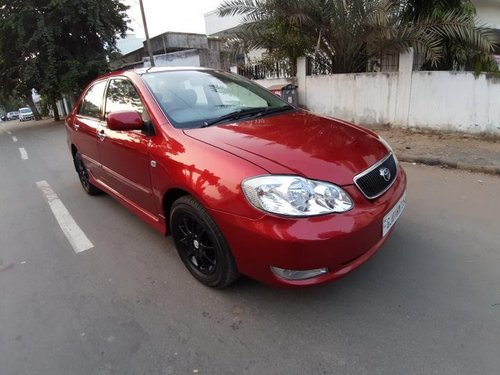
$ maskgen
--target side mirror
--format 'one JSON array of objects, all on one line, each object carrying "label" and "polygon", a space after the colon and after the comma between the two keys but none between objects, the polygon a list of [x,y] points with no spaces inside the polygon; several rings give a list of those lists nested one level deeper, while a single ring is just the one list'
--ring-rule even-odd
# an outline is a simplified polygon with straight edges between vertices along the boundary
[{"label": "side mirror", "polygon": [[133,111],[115,111],[117,112],[112,112],[107,115],[107,125],[109,129],[119,131],[142,130],[144,125],[144,123],[141,117],[137,112]]}]

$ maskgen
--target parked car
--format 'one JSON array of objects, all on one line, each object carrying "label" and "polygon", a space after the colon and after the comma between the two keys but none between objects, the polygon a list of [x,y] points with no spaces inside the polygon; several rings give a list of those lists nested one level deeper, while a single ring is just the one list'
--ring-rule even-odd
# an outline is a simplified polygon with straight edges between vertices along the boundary
[{"label": "parked car", "polygon": [[69,146],[81,184],[88,194],[108,193],[145,221],[161,232],[171,234],[181,260],[196,279],[211,287],[225,287],[242,274],[272,285],[301,286],[323,283],[341,277],[367,261],[386,241],[405,206],[406,175],[389,145],[375,133],[344,121],[316,115],[288,104],[267,90],[237,75],[203,68],[149,68],[132,71],[115,72],[97,79],[85,89],[66,121]]},{"label": "parked car", "polygon": [[7,118],[8,122],[10,120],[15,120],[19,118],[19,112],[15,111],[11,112],[8,112],[7,114]]},{"label": "parked car", "polygon": [[34,120],[34,116],[32,111],[31,109],[27,107],[24,107],[19,109],[19,120],[22,121]]}]

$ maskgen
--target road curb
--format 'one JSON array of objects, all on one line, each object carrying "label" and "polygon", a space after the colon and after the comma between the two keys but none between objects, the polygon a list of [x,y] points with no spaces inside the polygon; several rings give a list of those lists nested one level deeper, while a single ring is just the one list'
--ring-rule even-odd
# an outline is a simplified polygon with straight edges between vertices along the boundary
[{"label": "road curb", "polygon": [[398,156],[398,158],[401,162],[417,163],[434,166],[441,166],[454,169],[465,170],[473,172],[477,172],[494,175],[500,175],[500,167],[492,166],[484,166],[453,161],[438,158],[426,157],[419,157],[404,155]]}]

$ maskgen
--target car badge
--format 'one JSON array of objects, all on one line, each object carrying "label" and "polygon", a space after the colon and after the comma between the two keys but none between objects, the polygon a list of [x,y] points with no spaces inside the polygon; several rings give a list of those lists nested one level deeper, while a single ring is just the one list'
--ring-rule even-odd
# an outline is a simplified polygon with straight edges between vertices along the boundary
[{"label": "car badge", "polygon": [[387,182],[390,180],[391,176],[390,170],[388,168],[384,167],[382,168],[380,168],[379,171],[380,176]]}]

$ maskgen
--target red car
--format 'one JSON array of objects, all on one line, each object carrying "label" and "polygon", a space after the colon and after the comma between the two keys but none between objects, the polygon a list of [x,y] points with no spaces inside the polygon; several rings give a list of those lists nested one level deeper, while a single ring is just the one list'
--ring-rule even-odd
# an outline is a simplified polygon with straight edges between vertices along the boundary
[{"label": "red car", "polygon": [[66,122],[68,141],[81,184],[88,194],[108,193],[159,231],[172,235],[180,258],[195,278],[211,287],[225,287],[242,274],[268,284],[287,286],[302,286],[322,283],[343,276],[370,258],[386,240],[405,205],[406,176],[389,145],[373,132],[343,121],[319,116],[291,106],[263,88],[239,76],[220,71],[200,68],[150,68],[112,73],[96,80],[86,88]]}]

